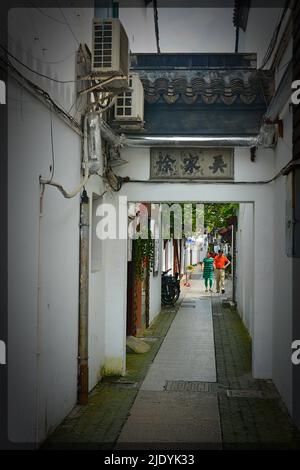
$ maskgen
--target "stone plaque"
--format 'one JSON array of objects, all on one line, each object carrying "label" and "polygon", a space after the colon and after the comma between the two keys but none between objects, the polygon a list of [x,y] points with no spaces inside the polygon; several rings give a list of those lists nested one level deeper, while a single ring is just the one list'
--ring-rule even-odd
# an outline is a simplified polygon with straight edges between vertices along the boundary
[{"label": "stone plaque", "polygon": [[232,180],[234,177],[234,162],[233,149],[225,148],[151,148],[151,160],[150,179],[188,179],[211,180]]}]

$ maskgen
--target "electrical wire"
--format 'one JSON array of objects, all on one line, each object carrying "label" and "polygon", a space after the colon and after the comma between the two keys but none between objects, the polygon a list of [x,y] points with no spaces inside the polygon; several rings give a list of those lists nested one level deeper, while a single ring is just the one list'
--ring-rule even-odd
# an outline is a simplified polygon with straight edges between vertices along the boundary
[{"label": "electrical wire", "polygon": [[258,72],[258,81],[261,91],[263,98],[265,102],[266,107],[267,109],[269,104],[266,96],[263,80],[262,77]]},{"label": "electrical wire", "polygon": [[49,182],[52,182],[54,174],[55,168],[55,157],[54,148],[53,129],[53,124],[52,107],[50,107],[50,130],[51,144],[52,162],[51,174]]},{"label": "electrical wire", "polygon": [[100,103],[96,102],[92,104],[100,107],[100,109],[98,110],[100,113],[104,113],[105,112],[112,107],[115,103],[118,97],[119,96],[114,96],[111,100],[109,104],[103,107]]},{"label": "electrical wire", "polygon": [[71,112],[71,111],[74,107],[76,105],[74,113],[72,117],[75,119],[78,111],[82,103],[82,95],[81,95],[78,97],[76,96],[75,100],[70,108],[67,112],[69,115]]},{"label": "electrical wire", "polygon": [[292,61],[292,59],[289,60],[282,65],[276,70],[277,72],[277,73],[281,71],[281,70],[289,65],[290,65],[290,64]]},{"label": "electrical wire", "polygon": [[[62,25],[67,26],[69,30],[73,36],[79,47],[80,43],[71,27],[66,18],[61,8],[57,7],[63,17],[65,21],[60,20],[50,15],[45,12],[40,8],[35,5],[34,4],[34,3],[29,0],[26,1],[36,10],[41,14],[46,17]],[[45,63],[53,64],[62,62],[73,55],[73,52],[71,55],[60,61],[43,61],[34,57],[29,53],[35,59]]]},{"label": "electrical wire", "polygon": [[27,0],[28,3],[32,5],[32,7],[38,11],[39,13],[48,18],[54,21],[63,25],[67,25],[66,24],[65,22],[58,19],[50,15],[45,12],[40,8],[36,6],[29,0]]},{"label": "electrical wire", "polygon": [[[82,132],[81,127],[75,119],[59,106],[55,102],[51,97],[48,92],[43,89],[34,83],[29,79],[23,75],[20,71],[15,68],[13,64],[9,61],[5,61],[3,57],[0,56],[0,67],[7,73],[7,69],[12,71],[15,74],[24,82],[39,96],[45,99],[47,103],[51,104],[51,105],[56,113],[63,116],[69,121],[72,126],[76,127],[77,131]],[[1,61],[3,65],[1,66]]]},{"label": "electrical wire", "polygon": [[153,0],[154,19],[155,27],[155,32],[157,48],[157,53],[161,53],[159,41],[159,30],[158,19],[158,15],[157,0]]},{"label": "electrical wire", "polygon": [[[53,124],[52,107],[50,107],[50,129],[51,149],[52,162],[51,169],[51,174],[49,179],[44,181],[42,184],[43,184],[43,190],[45,184],[51,184],[53,180],[55,168],[55,157],[54,148],[53,129]],[[40,175],[40,183],[41,181],[42,183],[43,179]]]},{"label": "electrical wire", "polygon": [[291,160],[287,165],[278,172],[275,176],[268,180],[256,181],[220,181],[186,180],[182,181],[163,180],[159,181],[151,180],[140,180],[132,179],[128,177],[123,179],[123,183],[136,183],[165,184],[185,184],[189,183],[200,184],[198,183],[205,184],[217,184],[224,185],[222,184],[237,185],[264,185],[269,184],[273,182],[281,176],[285,176],[286,175],[285,171],[296,161]]},{"label": "electrical wire", "polygon": [[240,32],[240,28],[238,27],[236,27],[236,31],[235,46],[235,53],[238,53],[239,51],[239,42]]},{"label": "electrical wire", "polygon": [[268,63],[273,54],[274,50],[276,46],[279,35],[284,19],[289,8],[289,6],[291,2],[291,0],[286,0],[283,12],[282,13],[281,17],[278,24],[275,29],[269,45],[266,53],[262,62],[262,64],[260,68],[263,69]]},{"label": "electrical wire", "polygon": [[44,181],[41,177],[39,182],[43,185],[50,185],[57,188],[63,195],[66,199],[71,199],[77,195],[86,184],[90,176],[88,168],[87,170],[86,168],[85,173],[83,179],[76,189],[75,189],[71,192],[66,191],[61,184],[53,181]]},{"label": "electrical wire", "polygon": [[197,184],[201,183],[201,185],[204,184],[215,184],[222,185],[226,184],[235,185],[260,185],[267,184],[272,182],[276,179],[275,177],[270,180],[264,181],[248,181],[250,182],[244,181],[216,181],[192,180],[182,180],[178,181],[174,180],[162,180],[158,181],[146,180],[138,180],[129,178],[128,180],[124,181],[124,183],[128,183],[163,184]]},{"label": "electrical wire", "polygon": [[0,44],[0,48],[9,56],[18,63],[31,72],[37,75],[47,79],[54,82],[64,84],[75,83],[78,81],[76,80],[66,80],[64,81],[53,78],[39,72],[38,72],[27,65],[25,64],[15,56],[8,51],[2,44]]},{"label": "electrical wire", "polygon": [[51,179],[50,181],[44,179],[40,176],[40,184],[45,185],[49,185],[57,188],[62,194],[65,198],[70,199],[76,196],[80,192],[82,188],[84,188],[88,181],[90,176],[90,167],[88,161],[86,138],[87,138],[87,114],[84,120],[84,142],[83,159],[84,163],[83,168],[83,177],[78,186],[74,190],[70,192],[65,189],[61,183],[55,182]]},{"label": "electrical wire", "polygon": [[21,46],[13,39],[11,35],[7,33],[4,29],[0,28],[6,34],[7,34],[8,39],[11,43],[15,44],[15,46],[24,52],[33,59],[41,63],[53,65],[62,63],[69,59],[75,55],[75,51],[72,52],[62,59],[55,61],[50,61],[44,60],[35,56],[27,49]]},{"label": "electrical wire", "polygon": [[68,27],[68,28],[72,35],[78,46],[80,45],[80,43],[71,27],[64,13],[63,12],[62,8],[59,7],[59,9],[65,21],[65,23]]},{"label": "electrical wire", "polygon": [[98,195],[98,196],[93,198],[93,200],[98,200],[102,198],[108,191],[109,190],[104,190],[106,191],[102,192],[102,194]]},{"label": "electrical wire", "polygon": [[107,181],[109,185],[113,190],[114,192],[118,192],[121,190],[123,183],[123,182],[127,180],[125,177],[125,179],[115,174],[111,168],[109,167],[106,172],[105,176]]}]

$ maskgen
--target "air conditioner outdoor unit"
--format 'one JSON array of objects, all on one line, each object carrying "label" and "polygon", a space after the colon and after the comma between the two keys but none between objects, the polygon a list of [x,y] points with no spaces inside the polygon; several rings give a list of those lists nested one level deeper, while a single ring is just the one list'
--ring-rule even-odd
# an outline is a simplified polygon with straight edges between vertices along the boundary
[{"label": "air conditioner outdoor unit", "polygon": [[114,111],[114,118],[115,122],[123,127],[130,126],[137,126],[141,127],[144,123],[144,89],[138,74],[136,73],[131,73],[129,76],[129,89],[123,93],[118,96],[115,106]]},{"label": "air conditioner outdoor unit", "polygon": [[91,70],[94,75],[103,78],[103,80],[119,76],[125,77],[123,80],[119,79],[113,80],[108,83],[107,87],[126,88],[128,84],[129,56],[129,47],[128,38],[124,29],[121,23],[118,19],[94,19],[93,24],[93,37],[92,60]]}]

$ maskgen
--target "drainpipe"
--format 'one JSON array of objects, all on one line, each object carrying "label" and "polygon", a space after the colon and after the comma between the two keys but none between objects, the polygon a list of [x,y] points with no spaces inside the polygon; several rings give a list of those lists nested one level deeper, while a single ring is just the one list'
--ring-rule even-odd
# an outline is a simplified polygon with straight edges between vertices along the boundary
[{"label": "drainpipe", "polygon": [[234,225],[232,225],[231,230],[231,265],[232,285],[232,301],[235,302],[236,300],[236,291],[235,272],[235,266],[234,266],[236,258],[234,255],[235,246],[234,241]]},{"label": "drainpipe", "polygon": [[89,286],[89,200],[85,188],[81,196],[80,213],[80,274],[79,297],[79,339],[78,352],[79,350],[78,361],[79,374],[78,383],[78,403],[85,406],[88,402],[88,394],[89,390],[88,381],[88,308]]},{"label": "drainpipe", "polygon": [[[84,405],[88,403],[88,393],[89,389],[88,382],[88,308],[89,286],[89,199],[85,187],[81,195],[80,208],[80,237],[79,282],[79,322],[78,351],[78,402],[80,405]],[[85,163],[88,159],[88,134],[87,130],[88,124],[88,116],[85,114],[84,121],[83,155]]]},{"label": "drainpipe", "polygon": [[236,27],[236,33],[235,48],[235,53],[238,53],[239,51],[239,40],[240,28],[238,27]]}]

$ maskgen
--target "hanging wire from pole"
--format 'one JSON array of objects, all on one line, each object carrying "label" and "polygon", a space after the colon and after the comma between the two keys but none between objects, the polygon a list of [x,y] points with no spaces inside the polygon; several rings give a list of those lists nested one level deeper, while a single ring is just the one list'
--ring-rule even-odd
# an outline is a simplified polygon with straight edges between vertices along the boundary
[{"label": "hanging wire from pole", "polygon": [[271,58],[276,46],[279,36],[283,22],[289,9],[291,4],[291,0],[286,0],[280,19],[274,31],[269,45],[260,67],[260,69],[263,69],[268,63]]},{"label": "hanging wire from pole", "polygon": [[155,29],[156,43],[157,47],[157,51],[160,55],[161,52],[159,42],[159,32],[158,19],[158,15],[157,0],[153,0],[154,17]]},{"label": "hanging wire from pole", "polygon": [[235,53],[238,53],[239,51],[239,42],[240,28],[238,27],[236,27],[236,33],[235,48]]},{"label": "hanging wire from pole", "polygon": [[69,30],[78,46],[79,48],[80,43],[76,35],[70,25],[61,7],[58,7],[60,11],[61,15],[62,15]]}]

